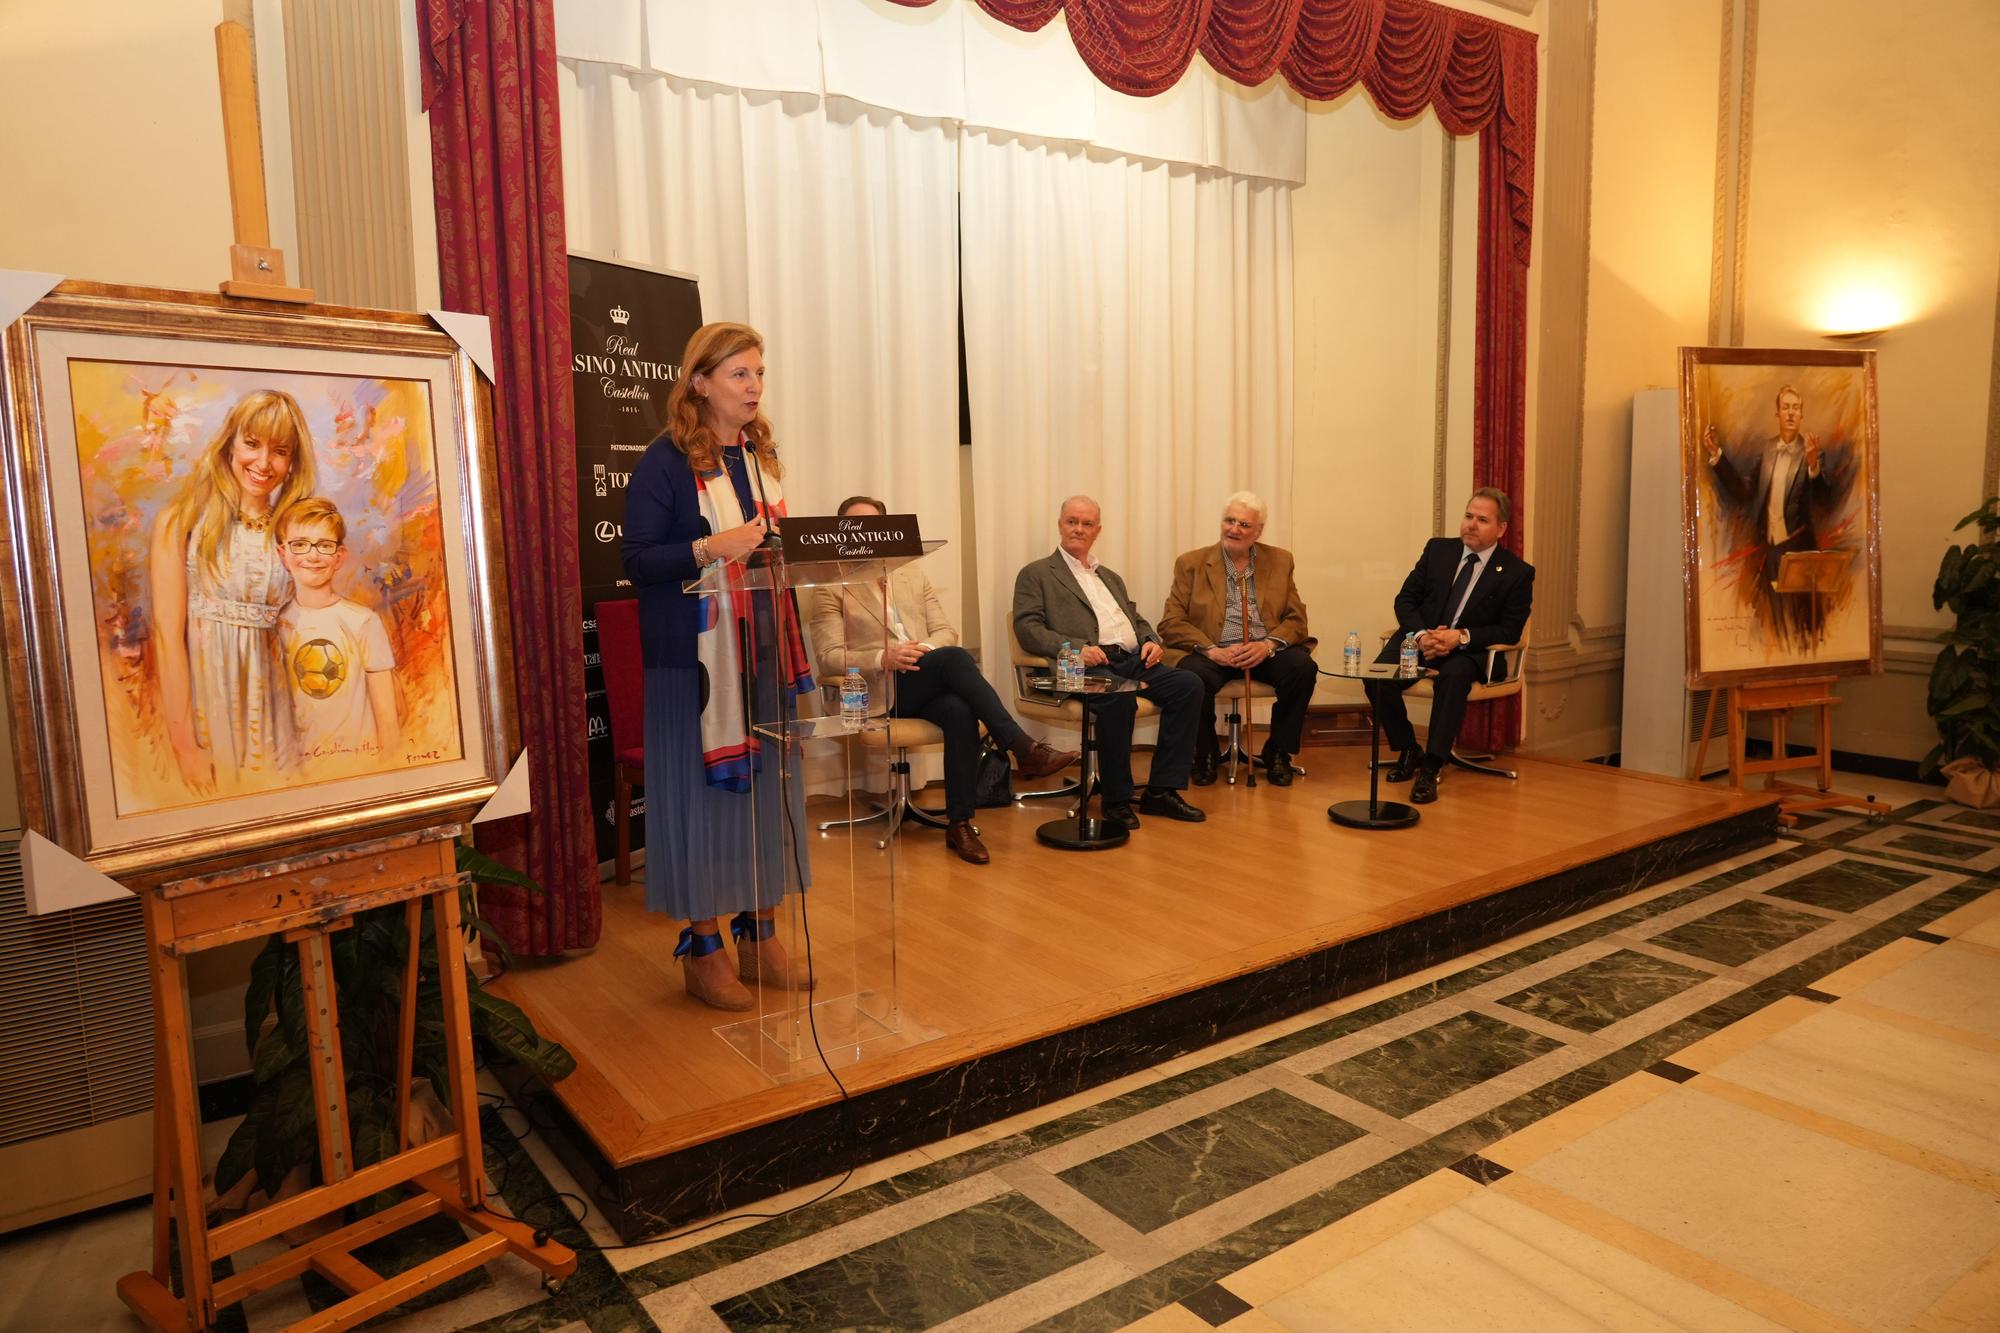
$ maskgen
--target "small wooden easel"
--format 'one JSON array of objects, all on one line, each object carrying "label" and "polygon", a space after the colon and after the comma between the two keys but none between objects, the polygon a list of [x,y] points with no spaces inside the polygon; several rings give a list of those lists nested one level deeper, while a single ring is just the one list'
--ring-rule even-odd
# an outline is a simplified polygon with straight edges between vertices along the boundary
[{"label": "small wooden easel", "polygon": [[[487,1210],[467,983],[455,943],[460,937],[460,877],[455,867],[456,824],[324,852],[136,888],[142,900],[155,1013],[155,1133],[152,1266],[119,1279],[119,1296],[150,1329],[181,1332],[213,1328],[220,1310],[312,1269],[347,1293],[348,1298],[291,1327],[318,1332],[351,1328],[506,1253],[516,1254],[555,1278],[573,1273],[577,1260],[568,1247],[537,1239],[533,1227]],[[219,1226],[206,1220],[186,975],[187,958],[206,949],[274,934],[294,943],[299,953],[322,1184]],[[351,925],[356,912],[401,903],[410,945],[402,983],[395,1101],[400,1151],[359,1169],[352,1159],[340,1028],[328,936]],[[423,908],[429,903],[437,948],[452,1129],[420,1145],[409,1142]],[[373,1272],[353,1251],[396,1231],[442,1212],[477,1234],[462,1245],[392,1277]],[[404,1200],[217,1282],[211,1263],[398,1186],[411,1190]],[[170,1228],[177,1228],[181,1295],[172,1291]]]},{"label": "small wooden easel", "polygon": [[[1885,803],[1832,790],[1831,708],[1841,702],[1831,689],[1838,678],[1830,675],[1727,686],[1728,747],[1731,787],[1742,790],[1749,775],[1766,774],[1765,789],[1781,792],[1780,816],[1788,825],[1797,813],[1836,807],[1860,807],[1879,815],[1892,808]],[[1814,752],[1804,755],[1790,756],[1788,741],[1790,712],[1812,708],[1816,718]],[[1746,755],[1750,719],[1760,713],[1772,716],[1771,758],[1750,761]],[[1817,769],[1817,787],[1809,788],[1777,779],[1776,773]],[[1711,729],[1705,720],[1691,778],[1700,782]]]}]

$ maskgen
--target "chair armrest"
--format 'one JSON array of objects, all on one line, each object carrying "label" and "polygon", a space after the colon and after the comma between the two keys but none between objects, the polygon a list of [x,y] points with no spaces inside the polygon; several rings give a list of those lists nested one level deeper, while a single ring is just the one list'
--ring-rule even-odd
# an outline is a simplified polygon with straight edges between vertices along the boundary
[{"label": "chair armrest", "polygon": [[[1487,651],[1486,669],[1488,677],[1487,685],[1500,685],[1510,683],[1521,675],[1524,669],[1525,639],[1509,644],[1490,645]],[[1497,680],[1492,675],[1495,659],[1497,654],[1510,654],[1508,670]]]}]

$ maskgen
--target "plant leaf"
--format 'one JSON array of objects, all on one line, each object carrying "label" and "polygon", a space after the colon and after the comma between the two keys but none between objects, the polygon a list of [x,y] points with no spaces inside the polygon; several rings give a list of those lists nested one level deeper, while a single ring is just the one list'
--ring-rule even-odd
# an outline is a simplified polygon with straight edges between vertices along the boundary
[{"label": "plant leaf", "polygon": [[1982,712],[1990,707],[1990,696],[1986,691],[1980,690],[1965,695],[1946,707],[1938,711],[1937,717],[1959,717]]},{"label": "plant leaf", "polygon": [[244,998],[244,1031],[246,1052],[255,1052],[266,1020],[270,1015],[280,979],[281,965],[279,954],[285,947],[280,937],[272,936],[251,964],[249,981]]},{"label": "plant leaf", "polygon": [[575,1069],[575,1059],[560,1045],[541,1036],[518,1007],[480,988],[469,981],[474,1033],[492,1042],[503,1054],[552,1082],[565,1077]]},{"label": "plant leaf", "polygon": [[513,885],[536,895],[545,893],[541,885],[529,876],[490,857],[469,845],[462,843],[457,845],[456,868],[476,881]]},{"label": "plant leaf", "polygon": [[307,1054],[306,1047],[293,1047],[283,1025],[271,1027],[257,1043],[253,1060],[253,1073],[256,1083],[267,1083],[279,1077],[289,1067],[301,1062]]}]

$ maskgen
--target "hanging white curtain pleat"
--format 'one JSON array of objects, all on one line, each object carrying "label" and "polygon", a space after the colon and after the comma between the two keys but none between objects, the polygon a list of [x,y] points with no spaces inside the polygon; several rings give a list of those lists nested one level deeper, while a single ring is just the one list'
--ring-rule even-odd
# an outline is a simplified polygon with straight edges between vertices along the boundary
[{"label": "hanging white curtain pleat", "polygon": [[[1292,447],[1292,260],[1290,190],[1281,185],[969,131],[960,153],[965,318],[977,540],[986,644],[1004,646],[1015,572],[1055,548],[1057,508],[1070,494],[1091,493],[1105,508],[1097,555],[1124,576],[1141,612],[1157,621],[1176,554],[1216,540],[1223,500],[1234,489],[1254,489],[1273,505],[1266,540],[1286,544]],[[989,650],[984,665],[998,687],[1012,689],[1004,653]]]}]

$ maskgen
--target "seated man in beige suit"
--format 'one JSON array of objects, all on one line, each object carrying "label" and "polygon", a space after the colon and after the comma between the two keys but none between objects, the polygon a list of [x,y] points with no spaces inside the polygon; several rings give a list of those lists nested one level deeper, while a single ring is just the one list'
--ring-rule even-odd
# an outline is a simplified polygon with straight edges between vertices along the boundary
[{"label": "seated man in beige suit", "polygon": [[1273,785],[1289,786],[1295,777],[1289,759],[1300,750],[1304,720],[1318,676],[1304,606],[1295,581],[1293,556],[1287,551],[1261,542],[1266,512],[1264,502],[1251,492],[1239,490],[1225,502],[1218,543],[1182,554],[1176,561],[1172,585],[1158,629],[1166,646],[1187,652],[1178,665],[1202,679],[1204,694],[1191,781],[1207,786],[1216,780],[1218,752],[1214,715],[1215,691],[1246,673],[1278,691],[1267,742],[1259,756]]},{"label": "seated man in beige suit", "polygon": [[[930,721],[944,733],[948,849],[970,863],[985,864],[991,859],[973,827],[981,722],[998,746],[1014,752],[1017,770],[1026,778],[1042,777],[1076,763],[1078,752],[1057,750],[1030,737],[1008,711],[946,620],[935,591],[924,572],[913,562],[892,571],[888,599],[889,622],[885,627],[881,601],[874,595],[841,587],[816,589],[811,612],[811,631],[823,675],[836,678],[856,666],[870,678],[871,693],[880,698],[884,672],[896,672],[893,715]],[[879,515],[887,511],[881,501],[857,495],[842,502],[837,515]]]}]

